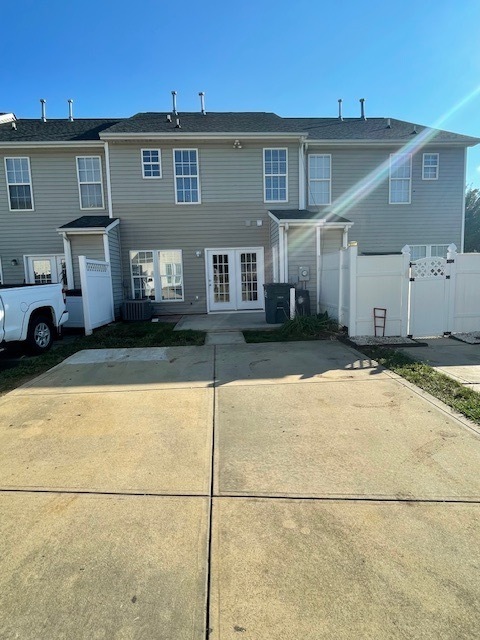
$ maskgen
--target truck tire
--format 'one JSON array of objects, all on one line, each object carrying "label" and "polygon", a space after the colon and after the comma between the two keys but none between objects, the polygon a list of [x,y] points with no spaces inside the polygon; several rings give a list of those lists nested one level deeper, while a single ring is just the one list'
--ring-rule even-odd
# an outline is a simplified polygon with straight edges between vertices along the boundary
[{"label": "truck tire", "polygon": [[54,330],[51,318],[45,315],[35,315],[30,319],[29,328],[27,336],[27,343],[28,351],[33,354],[40,354],[49,350],[52,345],[54,337]]}]

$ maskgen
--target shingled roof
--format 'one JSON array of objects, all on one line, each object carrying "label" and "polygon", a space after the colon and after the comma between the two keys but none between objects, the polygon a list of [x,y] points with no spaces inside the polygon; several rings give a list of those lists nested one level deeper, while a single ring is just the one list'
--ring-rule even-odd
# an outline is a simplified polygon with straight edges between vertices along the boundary
[{"label": "shingled roof", "polygon": [[19,119],[15,120],[16,129],[12,128],[12,122],[0,124],[0,142],[54,142],[77,141],[86,141],[99,140],[99,133],[120,122],[118,118],[110,118],[108,119],[76,119],[72,122],[66,119],[50,119],[44,122],[39,119]]},{"label": "shingled roof", "polygon": [[[148,112],[137,114],[129,118],[91,119],[75,119],[72,123],[66,119],[54,119],[43,122],[39,119],[19,119],[15,121],[16,129],[8,122],[0,125],[0,142],[77,142],[108,139],[110,135],[117,137],[150,134],[177,138],[197,134],[263,134],[303,136],[310,140],[345,142],[352,141],[406,143],[427,130],[430,134],[427,141],[437,143],[455,143],[466,146],[478,144],[480,139],[443,130],[435,129],[396,119],[378,118],[346,118],[342,120],[335,118],[283,118],[274,113],[264,112],[209,112],[205,115],[198,112],[181,113],[177,116],[164,112]],[[181,127],[176,129],[176,119],[179,118]],[[167,115],[171,116],[171,122],[167,122]]]}]

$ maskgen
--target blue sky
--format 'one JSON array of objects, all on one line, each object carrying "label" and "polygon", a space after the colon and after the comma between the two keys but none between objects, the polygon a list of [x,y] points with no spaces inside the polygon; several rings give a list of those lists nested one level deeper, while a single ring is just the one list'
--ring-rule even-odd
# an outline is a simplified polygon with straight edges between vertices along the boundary
[{"label": "blue sky", "polygon": [[[480,137],[480,93],[473,94],[480,84],[480,3],[476,0],[403,0],[389,3],[375,0],[328,2],[321,0],[286,0],[171,2],[144,0],[140,3],[106,0],[18,1],[3,9],[0,27],[0,111],[14,111],[18,117],[36,117],[40,113],[39,98],[46,98],[49,117],[67,116],[67,98],[74,98],[77,117],[127,116],[139,111],[169,110],[171,103],[170,90],[177,89],[179,111],[197,110],[199,106],[198,91],[205,90],[207,111],[248,110],[272,111],[284,116],[336,116],[338,97],[344,99],[344,116],[358,116],[360,96],[366,98],[367,115],[394,117]],[[480,147],[469,152],[467,182],[480,187]]]}]

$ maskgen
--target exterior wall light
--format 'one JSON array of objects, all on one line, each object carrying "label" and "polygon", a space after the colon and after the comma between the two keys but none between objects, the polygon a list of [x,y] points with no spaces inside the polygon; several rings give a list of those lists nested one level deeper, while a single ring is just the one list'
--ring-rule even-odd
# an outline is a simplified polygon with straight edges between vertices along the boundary
[{"label": "exterior wall light", "polygon": [[12,259],[11,262],[11,266],[14,267],[18,266],[18,262],[17,259]]}]

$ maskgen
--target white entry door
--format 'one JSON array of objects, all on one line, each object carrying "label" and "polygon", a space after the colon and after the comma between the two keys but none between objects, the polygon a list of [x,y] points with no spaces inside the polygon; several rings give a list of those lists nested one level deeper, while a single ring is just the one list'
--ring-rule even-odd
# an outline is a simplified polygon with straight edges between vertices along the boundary
[{"label": "white entry door", "polygon": [[64,256],[56,255],[58,256],[28,256],[26,259],[26,270],[27,282],[30,284],[49,284],[62,282],[66,282],[65,269],[65,260]]},{"label": "white entry door", "polygon": [[238,248],[233,249],[206,250],[208,299],[208,311],[260,310],[264,307],[263,285],[264,281],[264,253],[263,248]]}]

